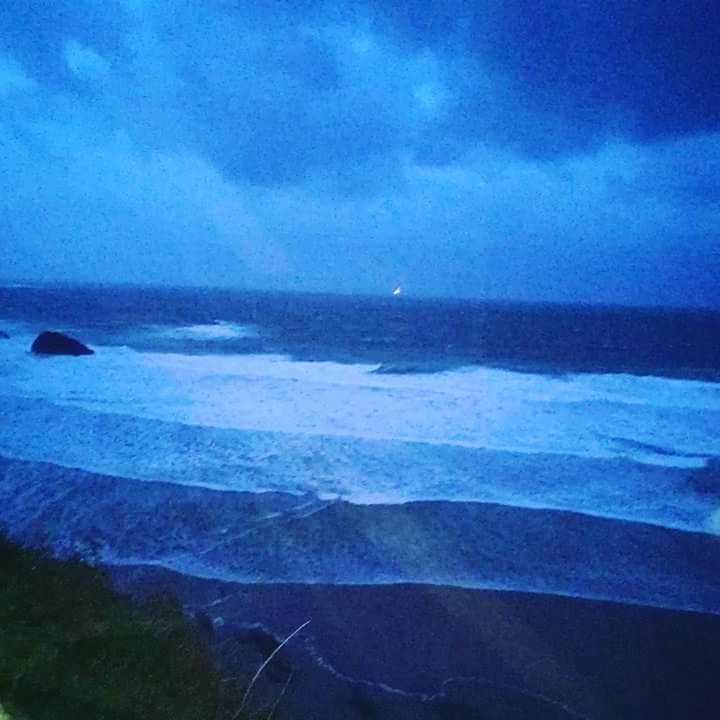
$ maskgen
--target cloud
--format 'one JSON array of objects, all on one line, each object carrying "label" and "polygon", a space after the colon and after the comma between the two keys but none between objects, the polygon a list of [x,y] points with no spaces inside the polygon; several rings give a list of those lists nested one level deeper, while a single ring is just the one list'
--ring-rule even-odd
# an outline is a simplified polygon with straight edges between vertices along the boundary
[{"label": "cloud", "polygon": [[264,283],[266,276],[283,268],[283,254],[259,223],[241,190],[227,183],[213,167],[197,156],[146,153],[122,131],[99,143],[85,137],[80,129],[67,120],[60,122],[49,121],[33,126],[33,146],[20,148],[7,158],[11,170],[22,170],[23,183],[11,189],[12,177],[1,178],[0,216],[13,236],[5,237],[4,260],[21,277],[40,276],[51,279],[92,281],[98,277],[117,282],[188,284],[204,279],[213,284]]},{"label": "cloud", "polygon": [[[79,1],[42,6],[13,4],[0,38],[12,55],[0,62],[0,136],[5,156],[0,178],[4,272],[13,276],[222,284],[382,292],[400,279],[410,292],[491,297],[720,305],[717,287],[720,167],[716,64],[707,59],[711,6],[694,5],[681,21],[668,10],[651,14],[634,4],[611,1],[606,18],[595,6],[555,1],[538,5],[492,2],[479,6],[452,0],[445,4],[366,2],[358,6],[277,0],[266,4],[156,0],[140,3]],[[677,23],[675,36],[655,33]]]},{"label": "cloud", "polygon": [[0,55],[0,97],[15,92],[20,92],[30,90],[36,88],[36,83],[29,77],[25,73],[19,65],[10,57]]},{"label": "cloud", "polygon": [[[424,166],[406,160],[403,189],[390,195],[368,198],[331,199],[298,191],[273,193],[267,203],[278,209],[272,230],[280,239],[298,235],[311,241],[319,277],[308,276],[308,289],[317,288],[321,277],[354,291],[364,287],[380,292],[400,276],[409,291],[422,295],[445,294],[469,296],[576,301],[654,303],[662,296],[667,304],[706,304],[720,300],[714,279],[720,269],[716,230],[720,222],[720,210],[711,196],[688,205],[682,196],[667,196],[664,181],[675,174],[679,165],[688,171],[694,157],[698,167],[720,157],[720,134],[688,141],[669,141],[645,148],[621,143],[609,144],[592,154],[564,160],[539,162],[489,147],[478,150],[473,158],[456,165]],[[642,178],[642,186],[634,184],[633,178]],[[351,279],[343,267],[353,268]]]},{"label": "cloud", "polygon": [[453,162],[475,146],[486,142],[535,158],[565,157],[591,150],[612,139],[639,142],[716,129],[720,120],[720,70],[714,60],[715,41],[712,29],[719,24],[720,10],[706,1],[674,11],[662,6],[618,0],[602,5],[555,0],[546,4],[492,1],[481,5],[452,0],[440,6],[429,2],[390,3],[371,0],[358,6],[312,2],[232,5],[220,2],[101,3],[81,0],[44,8],[10,8],[12,25],[27,30],[9,34],[9,45],[42,82],[64,92],[78,92],[69,79],[58,73],[56,51],[63,50],[71,75],[89,78],[117,67],[114,89],[106,94],[104,108],[136,134],[143,131],[168,141],[196,145],[227,175],[267,184],[293,182],[325,169],[350,191],[377,186],[373,178],[346,177],[345,166],[356,161],[372,169],[383,164],[378,157],[412,152],[433,163]]},{"label": "cloud", "polygon": [[67,50],[92,49],[93,53],[106,60],[114,58],[124,63],[128,58],[123,48],[133,14],[121,3],[92,0],[59,0],[51,3],[22,3],[8,2],[3,4],[3,22],[0,28],[0,44],[44,87],[53,92],[73,92],[76,88],[76,78],[65,61]]},{"label": "cloud", "polygon": [[108,62],[100,55],[91,48],[84,46],[76,41],[70,40],[64,45],[64,58],[69,70],[76,76],[83,79],[92,79],[97,78],[105,74],[109,68]]},{"label": "cloud", "polygon": [[7,164],[24,183],[2,187],[0,213],[15,235],[3,255],[20,278],[39,273],[42,278],[225,285],[382,293],[400,279],[411,294],[618,302],[689,304],[720,302],[715,280],[720,269],[716,249],[720,212],[712,197],[687,203],[684,193],[667,193],[667,180],[720,161],[720,135],[664,142],[645,148],[621,143],[608,144],[595,153],[559,161],[535,161],[487,146],[459,164],[422,166],[408,156],[401,164],[400,181],[393,192],[356,195],[320,192],[314,186],[261,186],[229,180],[199,155],[148,152],[121,131],[106,140],[89,138],[68,116],[63,122],[34,125],[31,146],[22,146]]},{"label": "cloud", "polygon": [[[465,61],[492,79],[492,106],[488,108],[487,93],[469,90],[463,99],[463,111],[448,128],[468,138],[482,137],[535,157],[573,154],[614,136],[639,142],[691,132],[708,132],[720,127],[720,68],[716,62],[720,6],[711,0],[701,0],[688,4],[618,0],[601,3],[552,0],[543,3],[500,0],[478,3],[450,0],[441,5],[425,2],[392,3],[382,0],[372,3],[380,23],[407,43],[465,57]],[[512,122],[505,121],[511,112]]]}]

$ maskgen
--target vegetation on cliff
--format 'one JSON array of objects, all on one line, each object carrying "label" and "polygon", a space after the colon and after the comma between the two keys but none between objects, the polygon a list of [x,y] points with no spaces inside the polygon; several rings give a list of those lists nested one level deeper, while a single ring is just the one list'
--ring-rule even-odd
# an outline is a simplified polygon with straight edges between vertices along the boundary
[{"label": "vegetation on cliff", "polygon": [[229,683],[224,683],[203,642],[177,606],[157,600],[138,607],[112,591],[102,570],[75,560],[61,561],[37,551],[20,547],[0,535],[0,705],[5,713],[16,720],[204,720],[238,717],[235,712],[241,693]]}]

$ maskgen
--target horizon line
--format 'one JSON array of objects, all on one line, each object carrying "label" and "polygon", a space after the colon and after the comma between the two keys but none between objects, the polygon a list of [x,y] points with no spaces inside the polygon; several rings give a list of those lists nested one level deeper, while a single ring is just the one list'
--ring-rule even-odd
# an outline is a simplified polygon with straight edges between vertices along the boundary
[{"label": "horizon line", "polygon": [[720,313],[720,306],[700,305],[657,304],[629,303],[601,301],[548,299],[538,299],[451,295],[415,295],[404,290],[402,296],[393,296],[393,285],[386,293],[374,292],[345,292],[291,288],[279,288],[245,287],[236,285],[188,284],[167,284],[151,282],[136,282],[65,280],[30,280],[8,281],[0,280],[0,290],[27,289],[76,288],[81,289],[125,289],[167,291],[194,291],[223,292],[270,295],[296,295],[370,299],[374,300],[383,299],[399,303],[416,302],[437,302],[462,304],[529,306],[542,306],[595,309],[628,309],[653,312],[664,311],[675,311]]}]

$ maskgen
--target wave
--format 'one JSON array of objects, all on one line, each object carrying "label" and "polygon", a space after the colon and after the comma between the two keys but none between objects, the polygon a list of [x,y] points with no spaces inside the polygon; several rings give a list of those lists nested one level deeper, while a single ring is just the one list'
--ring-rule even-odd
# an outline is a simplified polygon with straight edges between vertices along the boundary
[{"label": "wave", "polygon": [[385,362],[369,372],[373,374],[384,375],[382,374],[397,375],[430,374],[451,370],[453,366],[443,362],[438,361],[410,362]]},{"label": "wave", "polygon": [[0,431],[0,451],[12,457],[47,461],[121,476],[253,491],[278,490],[371,504],[426,500],[485,501],[517,506],[564,509],[691,530],[714,531],[718,528],[716,497],[702,473],[712,458],[720,456],[720,385],[706,382],[603,375],[548,377],[480,367],[429,374],[376,374],[377,365],[295,361],[283,355],[191,355],[95,345],[96,355],[83,364],[75,358],[38,359],[27,352],[30,337],[16,336],[0,345],[0,389],[4,410]]},{"label": "wave", "polygon": [[10,379],[0,391],[5,396],[41,398],[58,405],[217,428],[430,443],[532,453],[572,454],[587,457],[626,457],[650,464],[684,467],[701,467],[705,458],[720,455],[720,437],[714,430],[720,423],[720,385],[715,383],[626,376],[589,375],[560,377],[531,375],[480,367],[432,374],[377,374],[378,365],[296,361],[280,355],[192,355],[163,352],[139,352],[125,348],[94,346],[97,352],[92,361],[93,373],[76,373],[77,361],[63,357],[41,365],[22,352],[2,354],[3,374]]},{"label": "wave", "polygon": [[454,445],[203,427],[66,406],[59,407],[43,401],[5,396],[3,421],[0,425],[0,453],[19,459],[39,460],[124,477],[253,492],[272,490],[299,494],[312,493],[328,499],[343,498],[364,504],[430,500],[486,501],[519,506],[565,509],[692,530],[715,529],[716,497],[704,490],[708,482],[699,475],[707,465],[687,468],[643,463],[622,457],[597,458],[558,454],[509,452]]},{"label": "wave", "polygon": [[360,584],[421,583],[518,590],[611,599],[667,607],[720,613],[720,537],[559,511],[519,508],[486,503],[430,502],[366,506],[279,493],[239,493],[107,477],[49,465],[3,460],[0,498],[4,521],[13,536],[34,544],[48,544],[61,554],[88,553],[112,564],[154,564],[188,574],[240,582]]},{"label": "wave", "polygon": [[226,321],[217,321],[207,324],[198,324],[183,326],[160,326],[152,331],[165,338],[195,340],[203,341],[228,340],[242,338],[257,338],[260,334],[256,327],[249,325],[244,325]]}]

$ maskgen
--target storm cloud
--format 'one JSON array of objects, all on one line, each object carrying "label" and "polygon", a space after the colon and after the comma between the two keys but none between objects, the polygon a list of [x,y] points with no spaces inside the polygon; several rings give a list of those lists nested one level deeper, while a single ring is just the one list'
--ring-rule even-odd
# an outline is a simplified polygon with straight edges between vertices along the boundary
[{"label": "storm cloud", "polygon": [[80,2],[3,3],[0,30],[0,276],[4,281],[47,280],[226,285],[286,289],[382,293],[401,281],[411,293],[513,299],[719,306],[720,67],[716,61],[720,12],[715,3],[547,2],[339,3],[134,0]]}]

